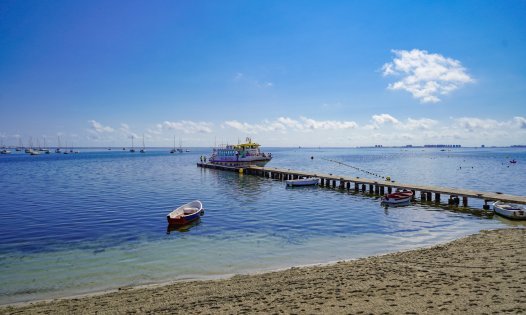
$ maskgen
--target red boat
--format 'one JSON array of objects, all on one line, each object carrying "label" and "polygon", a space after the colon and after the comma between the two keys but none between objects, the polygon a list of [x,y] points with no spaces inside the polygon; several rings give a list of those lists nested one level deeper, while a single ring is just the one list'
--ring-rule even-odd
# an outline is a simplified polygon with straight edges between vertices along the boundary
[{"label": "red boat", "polygon": [[406,203],[410,201],[413,196],[413,192],[409,190],[403,190],[393,193],[389,194],[383,197],[382,200],[383,203],[393,204],[397,204]]}]

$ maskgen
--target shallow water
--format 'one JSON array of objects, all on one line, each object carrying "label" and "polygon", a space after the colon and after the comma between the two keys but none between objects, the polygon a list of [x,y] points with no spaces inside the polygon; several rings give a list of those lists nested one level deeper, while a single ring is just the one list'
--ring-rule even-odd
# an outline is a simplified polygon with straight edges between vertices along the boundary
[{"label": "shallow water", "polygon": [[[125,286],[185,279],[199,279],[221,277],[233,274],[272,270],[298,265],[322,263],[426,246],[447,241],[485,229],[490,229],[523,224],[496,217],[490,218],[465,211],[453,211],[446,208],[417,203],[404,207],[384,209],[377,198],[335,190],[313,187],[287,189],[283,182],[251,176],[195,167],[200,155],[209,154],[209,149],[194,149],[191,153],[171,154],[166,150],[152,150],[145,154],[116,151],[85,151],[74,155],[55,154],[35,156],[16,154],[0,157],[0,284],[0,303],[6,303],[84,293]],[[388,176],[400,182],[436,185],[526,195],[526,149],[454,149],[447,151],[432,149],[297,149],[271,148],[274,158],[268,166],[363,177]],[[171,209],[194,199],[200,199],[207,210],[199,222],[184,229],[168,231],[165,216]],[[470,206],[479,207],[483,202],[470,199]],[[357,170],[328,160],[340,161],[364,171]],[[507,163],[512,158],[517,159],[517,164]]]}]

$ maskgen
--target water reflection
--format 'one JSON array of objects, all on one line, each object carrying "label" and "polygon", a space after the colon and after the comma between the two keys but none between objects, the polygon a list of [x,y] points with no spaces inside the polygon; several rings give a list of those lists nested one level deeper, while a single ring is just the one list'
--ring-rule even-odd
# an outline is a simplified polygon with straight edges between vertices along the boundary
[{"label": "water reflection", "polygon": [[169,234],[174,231],[184,233],[188,232],[193,228],[201,223],[201,219],[199,218],[193,221],[188,224],[184,225],[167,225],[167,234]]}]

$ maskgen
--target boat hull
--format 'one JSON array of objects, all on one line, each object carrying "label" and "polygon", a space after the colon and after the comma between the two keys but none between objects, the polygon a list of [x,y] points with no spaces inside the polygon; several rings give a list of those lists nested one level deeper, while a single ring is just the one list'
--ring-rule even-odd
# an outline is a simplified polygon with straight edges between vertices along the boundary
[{"label": "boat hull", "polygon": [[190,215],[186,216],[182,216],[178,218],[173,218],[167,217],[168,224],[173,226],[176,225],[185,225],[190,223],[200,218],[202,214],[202,210]]},{"label": "boat hull", "polygon": [[200,201],[196,200],[181,206],[171,212],[167,216],[167,220],[169,225],[185,225],[190,223],[200,218],[204,214],[204,210]]},{"label": "boat hull", "polygon": [[389,194],[382,198],[382,203],[391,204],[402,204],[409,203],[413,196],[413,195],[412,191],[401,191],[390,194]]},{"label": "boat hull", "polygon": [[503,217],[514,220],[526,220],[526,208],[521,206],[516,206],[504,204],[497,202],[493,204],[493,208],[495,213]]},{"label": "boat hull", "polygon": [[286,185],[290,187],[297,186],[311,186],[318,185],[319,183],[319,179],[317,178],[307,178],[303,179],[287,180],[286,181]]},{"label": "boat hull", "polygon": [[270,160],[271,159],[263,159],[259,160],[241,161],[229,161],[211,160],[210,163],[213,164],[227,166],[237,167],[241,167],[253,165],[262,167],[266,165]]}]

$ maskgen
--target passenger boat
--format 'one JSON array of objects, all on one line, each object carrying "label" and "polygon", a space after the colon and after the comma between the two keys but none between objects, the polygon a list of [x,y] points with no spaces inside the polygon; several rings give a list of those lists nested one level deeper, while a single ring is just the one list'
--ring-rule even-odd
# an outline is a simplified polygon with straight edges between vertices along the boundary
[{"label": "passenger boat", "polygon": [[263,166],[272,159],[272,155],[261,152],[259,144],[252,142],[251,138],[246,138],[246,143],[235,145],[227,145],[223,147],[218,147],[214,148],[212,154],[209,159],[210,163],[231,166],[239,166],[252,165]]},{"label": "passenger boat", "polygon": [[302,177],[304,178],[290,180],[286,180],[286,186],[307,186],[318,185],[319,181],[319,178],[315,177]]},{"label": "passenger boat", "polygon": [[510,204],[504,203],[500,201],[498,201],[494,203],[493,202],[493,206],[494,212],[502,216],[510,219],[521,220],[526,220],[526,207],[521,205]]},{"label": "passenger boat", "polygon": [[394,193],[388,194],[382,198],[382,203],[393,204],[397,204],[406,203],[410,201],[413,196],[413,192],[409,190],[401,190]]},{"label": "passenger boat", "polygon": [[171,212],[167,216],[167,220],[170,225],[184,225],[189,223],[200,218],[200,216],[204,214],[204,210],[202,204],[198,199],[194,201],[190,202],[179,207]]}]

